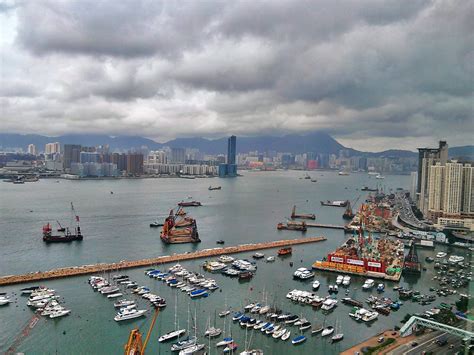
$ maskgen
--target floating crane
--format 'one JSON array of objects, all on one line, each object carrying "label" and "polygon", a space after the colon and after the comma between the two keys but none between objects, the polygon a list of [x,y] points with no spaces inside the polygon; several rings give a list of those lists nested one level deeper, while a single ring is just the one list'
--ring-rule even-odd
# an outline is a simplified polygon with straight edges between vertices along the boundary
[{"label": "floating crane", "polygon": [[315,220],[316,218],[315,214],[296,214],[296,205],[294,205],[292,210],[291,219],[310,219]]},{"label": "floating crane", "polygon": [[[352,202],[348,201],[346,210],[345,211],[342,217],[347,220],[351,220],[355,215],[353,212],[352,208],[351,203]],[[361,195],[359,195],[354,201],[352,204],[354,207],[360,198],[361,196]]]},{"label": "floating crane", "polygon": [[124,355],[141,355],[145,354],[145,352],[151,333],[156,321],[157,317],[159,313],[159,308],[155,308],[155,313],[153,317],[152,322],[149,328],[144,342],[142,342],[142,335],[138,328],[132,329],[130,333],[128,341],[124,348],[125,348]]}]

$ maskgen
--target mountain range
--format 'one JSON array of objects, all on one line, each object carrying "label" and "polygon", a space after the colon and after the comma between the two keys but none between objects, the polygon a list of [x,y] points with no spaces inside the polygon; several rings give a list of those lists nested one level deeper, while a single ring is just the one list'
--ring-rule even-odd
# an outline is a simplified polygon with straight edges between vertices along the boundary
[{"label": "mountain range", "polygon": [[[28,144],[34,144],[40,152],[46,143],[57,142],[64,144],[80,144],[84,146],[95,146],[108,144],[112,151],[125,151],[145,147],[151,150],[161,149],[166,146],[171,147],[194,148],[208,154],[225,154],[227,150],[227,138],[212,139],[200,138],[179,138],[162,143],[147,138],[136,136],[119,136],[115,137],[104,135],[80,134],[51,137],[33,134],[24,135],[18,134],[0,133],[0,148],[21,148],[26,152]],[[247,152],[252,151],[267,152],[272,151],[299,154],[307,152],[338,154],[340,150],[347,149],[350,156],[359,155],[370,157],[417,157],[417,152],[405,150],[388,150],[380,152],[363,152],[345,147],[327,133],[321,132],[314,132],[304,135],[292,134],[278,137],[276,136],[237,137],[237,152]],[[450,157],[461,157],[467,160],[474,160],[474,145],[454,147],[449,148]]]}]

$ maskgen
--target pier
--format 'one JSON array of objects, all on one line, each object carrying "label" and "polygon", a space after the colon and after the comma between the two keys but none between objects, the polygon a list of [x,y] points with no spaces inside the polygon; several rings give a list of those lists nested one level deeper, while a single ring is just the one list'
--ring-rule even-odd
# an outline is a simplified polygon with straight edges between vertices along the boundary
[{"label": "pier", "polygon": [[344,230],[345,228],[345,226],[337,225],[325,224],[313,223],[307,222],[306,225],[308,227],[324,228],[333,229],[337,229]]},{"label": "pier", "polygon": [[244,244],[235,246],[207,249],[191,252],[157,257],[132,261],[123,261],[115,263],[107,263],[59,268],[47,271],[40,271],[19,275],[10,275],[0,277],[0,286],[5,285],[14,284],[53,279],[113,271],[123,270],[125,269],[143,267],[188,260],[218,256],[225,254],[232,254],[266,249],[277,248],[295,245],[313,243],[326,240],[325,237],[320,236],[316,237],[309,237],[297,239],[291,239],[251,244]]}]

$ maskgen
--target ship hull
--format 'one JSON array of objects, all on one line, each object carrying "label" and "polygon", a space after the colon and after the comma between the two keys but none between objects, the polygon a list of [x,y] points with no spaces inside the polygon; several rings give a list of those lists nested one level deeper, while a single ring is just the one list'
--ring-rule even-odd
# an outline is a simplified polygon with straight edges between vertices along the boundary
[{"label": "ship hull", "polygon": [[62,243],[76,241],[81,241],[83,240],[83,236],[81,235],[75,235],[73,236],[45,236],[43,237],[43,241],[47,243]]}]

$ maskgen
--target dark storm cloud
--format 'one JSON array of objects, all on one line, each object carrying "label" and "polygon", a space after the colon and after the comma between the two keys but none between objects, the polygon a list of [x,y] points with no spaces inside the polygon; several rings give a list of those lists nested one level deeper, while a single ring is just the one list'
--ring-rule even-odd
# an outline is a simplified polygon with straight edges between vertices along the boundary
[{"label": "dark storm cloud", "polygon": [[[371,139],[379,144],[384,136],[393,144],[404,146],[406,137],[416,137],[411,145],[416,146],[418,141],[441,137],[457,139],[465,143],[471,139],[465,127],[472,127],[474,41],[473,10],[470,1],[329,0],[311,1],[207,1],[203,2],[137,1],[42,1],[8,2],[12,28],[4,61],[7,84],[0,92],[5,102],[3,116],[14,117],[20,115],[42,128],[49,111],[56,122],[53,133],[69,131],[131,133],[159,137],[166,131],[166,138],[187,135],[219,136],[230,133],[246,134],[302,132],[320,129],[327,131],[350,143],[363,144]],[[2,119],[5,130],[25,130],[15,122]],[[27,98],[37,95],[32,102]]]}]

